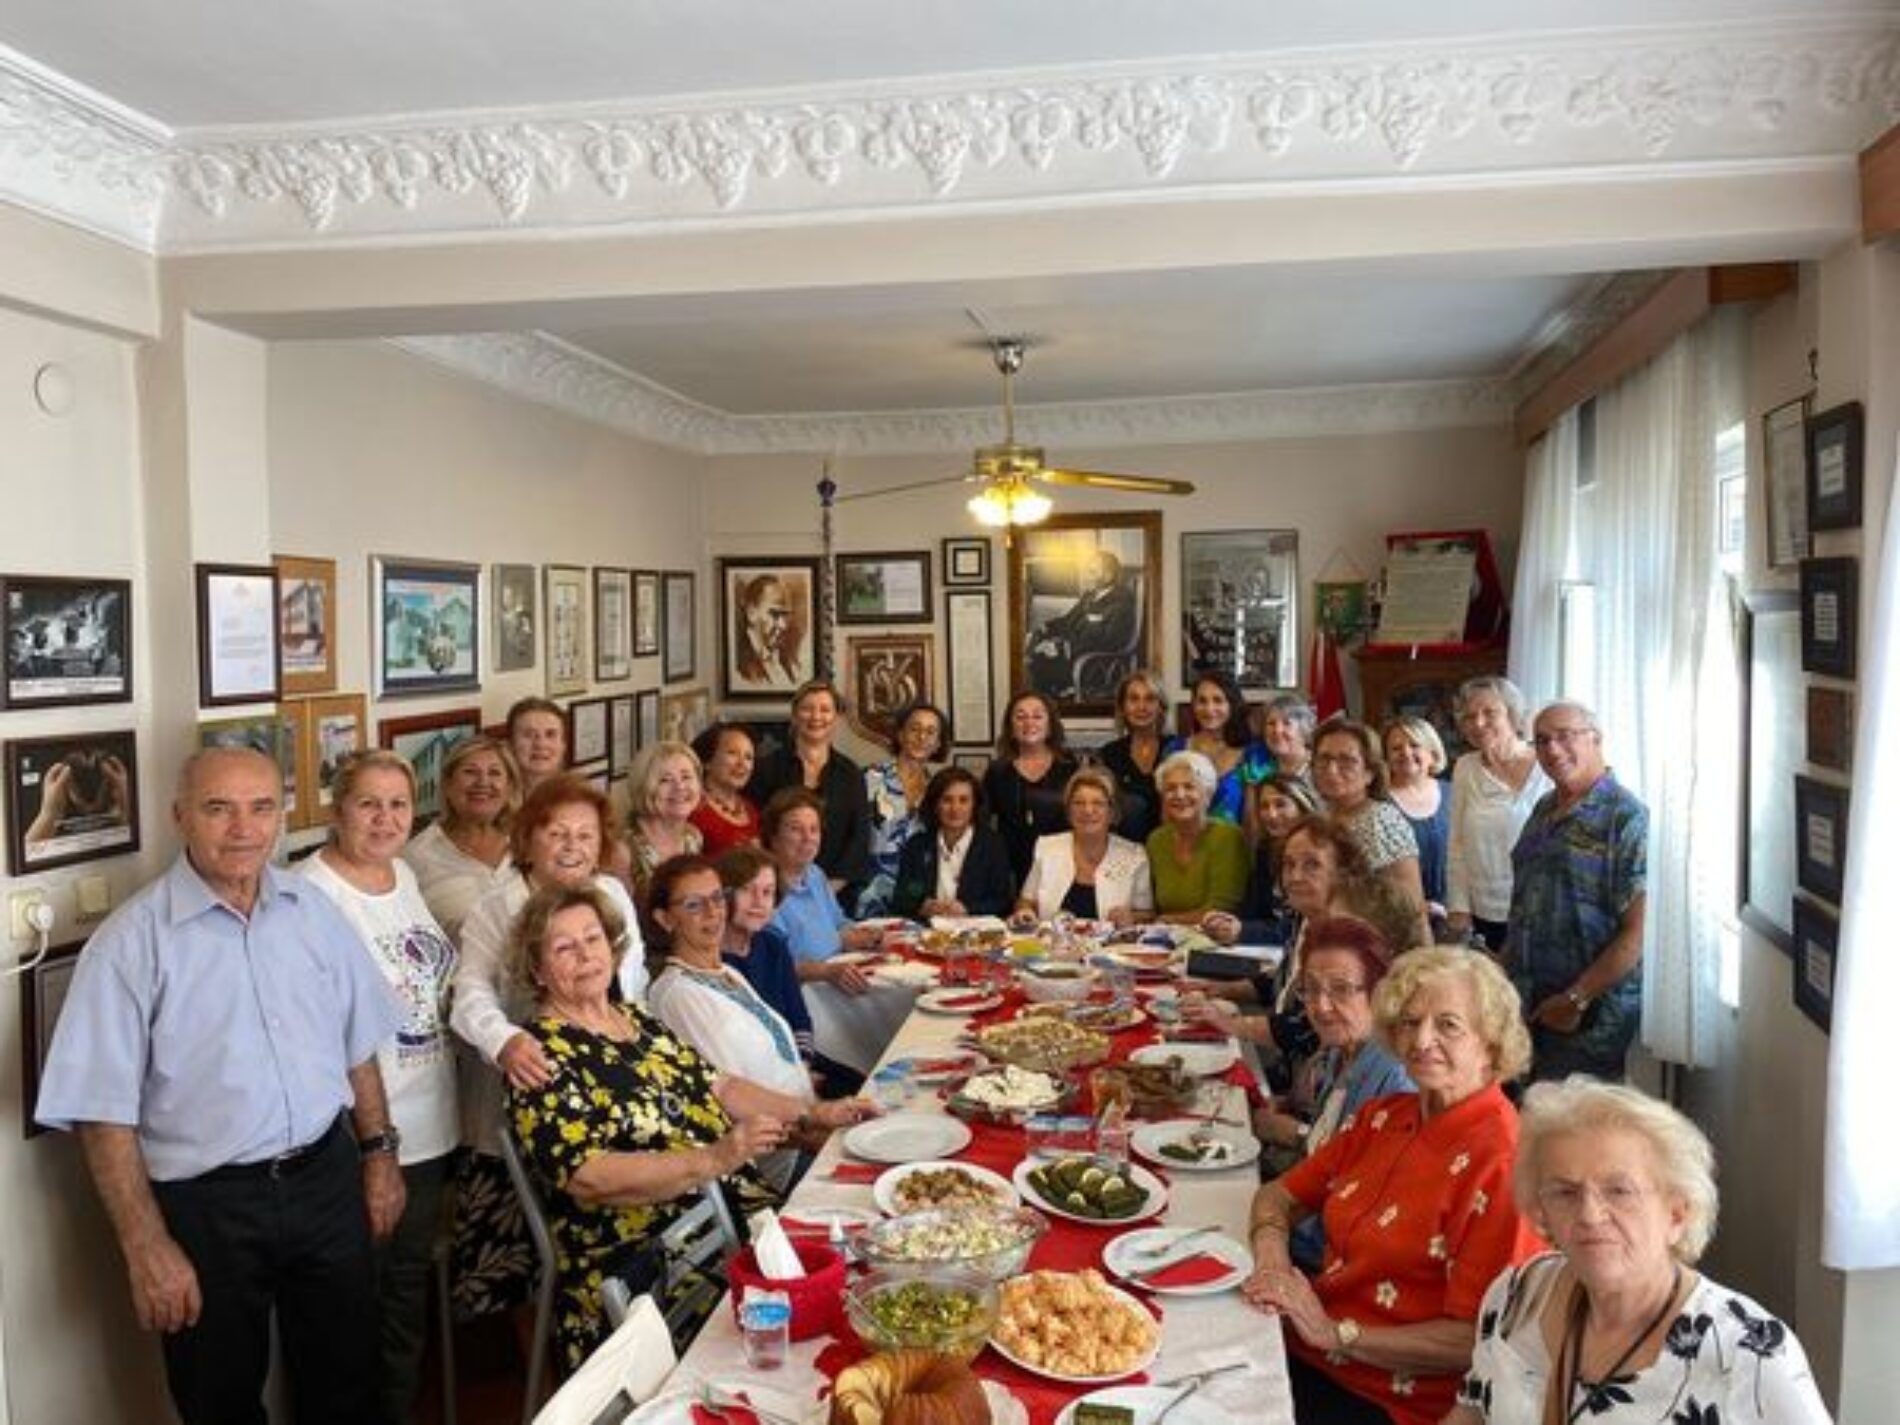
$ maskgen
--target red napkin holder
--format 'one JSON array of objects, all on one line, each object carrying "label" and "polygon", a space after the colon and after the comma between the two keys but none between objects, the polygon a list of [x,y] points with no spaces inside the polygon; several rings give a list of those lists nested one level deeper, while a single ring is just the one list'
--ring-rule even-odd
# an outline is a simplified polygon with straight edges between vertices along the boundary
[{"label": "red napkin holder", "polygon": [[783,1281],[763,1277],[751,1247],[744,1248],[729,1261],[728,1277],[735,1319],[746,1288],[783,1292],[788,1298],[791,1314],[789,1328],[790,1340],[799,1341],[836,1332],[842,1324],[842,1297],[847,1271],[843,1257],[832,1247],[818,1243],[802,1243],[794,1240],[792,1246],[807,1274],[802,1278]]}]

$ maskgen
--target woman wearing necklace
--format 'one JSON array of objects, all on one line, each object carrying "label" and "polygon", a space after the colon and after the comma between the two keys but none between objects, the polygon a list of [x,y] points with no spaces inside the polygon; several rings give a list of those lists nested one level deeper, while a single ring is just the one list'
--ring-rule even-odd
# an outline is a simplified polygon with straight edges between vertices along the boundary
[{"label": "woman wearing necklace", "polygon": [[777,790],[798,786],[817,795],[821,810],[821,840],[816,861],[841,905],[852,905],[870,870],[870,818],[866,802],[863,768],[832,746],[844,702],[834,685],[821,679],[805,683],[794,693],[791,706],[791,741],[784,747],[758,760],[746,794],[762,809]]},{"label": "woman wearing necklace", "polygon": [[648,905],[648,884],[658,865],[677,856],[700,854],[703,836],[691,820],[702,799],[700,761],[687,743],[661,740],[642,749],[631,765],[628,782],[634,808],[627,827],[630,858],[628,880],[636,905],[643,913]]},{"label": "woman wearing necklace", "polygon": [[1575,1077],[1530,1088],[1524,1099],[1515,1182],[1518,1203],[1558,1250],[1501,1273],[1484,1298],[1473,1364],[1447,1425],[1558,1421],[1562,1425],[1703,1421],[1823,1425],[1828,1419],[1800,1344],[1789,1329],[1752,1300],[1717,1284],[1692,1269],[1712,1234],[1717,1206],[1712,1149],[1699,1129],[1674,1109],[1633,1089]]},{"label": "woman wearing necklace", "polygon": [[1247,706],[1236,682],[1227,674],[1212,670],[1196,672],[1183,734],[1167,741],[1164,751],[1192,750],[1209,759],[1218,779],[1208,814],[1214,819],[1246,828],[1254,787],[1274,770],[1266,747],[1252,738],[1249,731]]},{"label": "woman wearing necklace", "polygon": [[721,723],[704,730],[691,744],[702,765],[702,798],[690,819],[702,837],[702,852],[714,858],[737,846],[757,843],[759,834],[759,810],[744,793],[757,760],[755,744],[749,729],[738,724]]},{"label": "woman wearing necklace", "polygon": [[1100,747],[1095,759],[1113,775],[1119,788],[1118,833],[1140,846],[1159,821],[1159,796],[1153,774],[1163,754],[1167,694],[1158,674],[1141,669],[1123,678],[1115,691],[1115,719],[1122,735]]},{"label": "woman wearing necklace", "polygon": [[984,798],[992,823],[1007,844],[1012,875],[1019,885],[1030,869],[1038,837],[1061,832],[1067,827],[1062,794],[1078,763],[1066,750],[1066,732],[1054,705],[1041,693],[1027,689],[1014,695],[1006,707],[995,756],[983,776]]},{"label": "woman wearing necklace", "polygon": [[939,709],[922,701],[901,709],[894,718],[889,743],[894,756],[865,770],[866,798],[872,820],[871,843],[871,876],[857,902],[857,918],[867,919],[894,914],[892,903],[905,846],[920,833],[920,812],[931,777],[931,764],[945,757],[945,717]]},{"label": "woman wearing necklace", "polygon": [[1537,802],[1553,786],[1531,746],[1529,709],[1521,692],[1504,677],[1479,677],[1462,684],[1456,703],[1460,731],[1474,750],[1460,757],[1453,768],[1445,899],[1448,931],[1460,939],[1473,932],[1481,934],[1493,954],[1505,949],[1513,885],[1512,848]]},{"label": "woman wearing necklace", "polygon": [[1314,708],[1303,698],[1294,694],[1281,694],[1262,704],[1258,716],[1260,738],[1271,758],[1276,773],[1301,779],[1312,786],[1311,756],[1318,723]]},{"label": "woman wearing necklace", "polygon": [[441,774],[443,814],[408,844],[402,853],[433,916],[452,942],[459,944],[463,919],[483,895],[510,876],[511,825],[523,797],[521,779],[510,750],[502,743],[486,737],[473,737],[456,744],[444,759]]}]

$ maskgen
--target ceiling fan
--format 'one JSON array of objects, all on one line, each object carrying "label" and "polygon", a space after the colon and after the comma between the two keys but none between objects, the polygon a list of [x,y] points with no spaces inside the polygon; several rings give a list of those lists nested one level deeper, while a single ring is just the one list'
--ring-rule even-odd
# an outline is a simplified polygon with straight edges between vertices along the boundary
[{"label": "ceiling fan", "polygon": [[1084,487],[1140,494],[1191,495],[1195,488],[1191,482],[1165,477],[1074,469],[1047,464],[1043,447],[1019,443],[1015,436],[1014,378],[1021,371],[1028,342],[1024,337],[990,337],[988,342],[993,361],[1003,380],[1003,440],[975,448],[969,473],[838,496],[839,501],[877,497],[902,491],[962,481],[980,483],[982,487],[967,506],[982,524],[1000,527],[1034,524],[1049,516],[1053,504],[1037,485]]}]

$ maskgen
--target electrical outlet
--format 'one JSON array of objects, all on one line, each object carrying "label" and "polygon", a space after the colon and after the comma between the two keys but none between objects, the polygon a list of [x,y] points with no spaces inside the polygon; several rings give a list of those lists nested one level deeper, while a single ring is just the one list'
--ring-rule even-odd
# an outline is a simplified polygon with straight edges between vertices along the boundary
[{"label": "electrical outlet", "polygon": [[35,907],[48,904],[46,893],[41,889],[13,892],[9,898],[10,911],[11,937],[15,942],[30,941],[39,933],[31,918]]}]

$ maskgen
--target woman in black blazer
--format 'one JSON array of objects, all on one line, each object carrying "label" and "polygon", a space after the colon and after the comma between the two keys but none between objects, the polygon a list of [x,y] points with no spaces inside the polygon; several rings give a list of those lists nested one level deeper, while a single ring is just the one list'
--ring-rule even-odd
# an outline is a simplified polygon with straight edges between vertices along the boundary
[{"label": "woman in black blazer", "polygon": [[937,916],[1008,915],[1016,899],[1016,885],[1006,844],[1000,834],[982,822],[982,788],[972,772],[954,765],[940,770],[929,781],[920,806],[920,828],[903,847],[891,903],[893,914],[922,920]]}]

